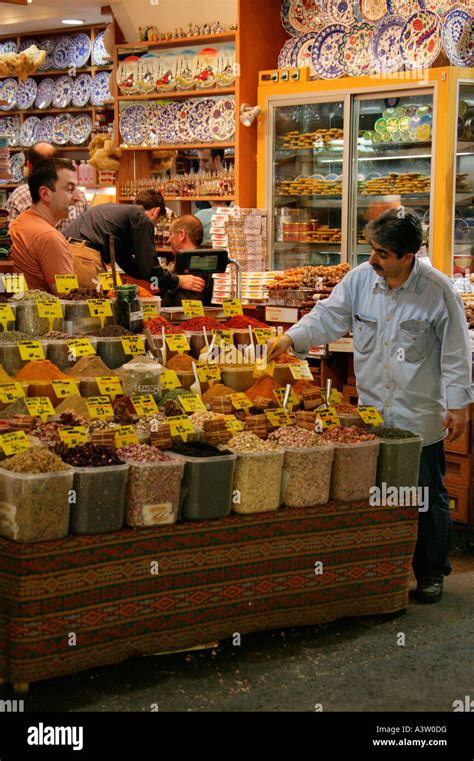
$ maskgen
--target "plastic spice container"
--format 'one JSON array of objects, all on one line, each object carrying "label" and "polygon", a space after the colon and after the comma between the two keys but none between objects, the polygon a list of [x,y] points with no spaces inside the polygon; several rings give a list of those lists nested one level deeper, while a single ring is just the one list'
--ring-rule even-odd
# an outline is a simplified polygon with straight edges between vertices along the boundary
[{"label": "plastic spice container", "polygon": [[28,301],[17,301],[16,322],[17,330],[25,332],[32,336],[39,336],[51,330],[64,331],[64,318],[55,318],[52,322],[52,327],[50,327],[50,323],[48,319],[39,317],[37,306],[38,302],[34,300]]},{"label": "plastic spice container", "polygon": [[297,381],[294,379],[290,369],[290,364],[276,364],[274,371],[273,378],[279,385],[284,386],[288,384],[294,385]]},{"label": "plastic spice container", "polygon": [[51,381],[30,381],[29,383],[27,395],[29,397],[46,397],[50,399],[53,406],[57,406],[64,400],[57,397]]},{"label": "plastic spice container", "polygon": [[[46,347],[46,357],[64,372],[68,370],[77,362],[77,357],[74,358],[66,340],[47,340]],[[97,338],[88,338],[91,344],[96,350],[97,342]]]},{"label": "plastic spice container", "polygon": [[180,517],[184,520],[204,520],[215,519],[229,516],[232,508],[232,495],[233,477],[237,456],[233,454],[204,458],[186,457],[183,480],[180,509]]},{"label": "plastic spice container", "polygon": [[421,435],[413,434],[413,438],[397,439],[381,439],[378,458],[376,480],[380,488],[384,482],[389,487],[397,488],[418,486],[420,465],[420,459],[423,439]]},{"label": "plastic spice container", "polygon": [[[1,336],[0,339],[0,363],[4,368],[8,374],[12,376],[17,374],[28,362],[28,360],[22,360],[20,354],[17,343],[1,343]],[[47,351],[47,344],[45,341],[41,341],[45,356]]]},{"label": "plastic spice container", "polygon": [[129,396],[144,394],[150,394],[156,399],[161,399],[161,393],[160,376],[163,370],[163,366],[144,356],[141,363],[137,359],[132,363],[128,362],[123,367],[119,369],[118,373],[121,379],[124,395]]},{"label": "plastic spice container", "polygon": [[71,505],[71,520],[70,529],[72,534],[91,534],[117,531],[123,527],[125,497],[129,464],[92,468],[74,466],[74,489],[76,493],[76,502]]},{"label": "plastic spice container", "polygon": [[[194,358],[199,359],[200,353],[202,349],[206,346],[206,342],[202,331],[194,332],[188,331],[183,332],[186,336],[191,349],[190,353]],[[209,343],[212,339],[211,331],[209,331],[208,339]]]},{"label": "plastic spice container", "polygon": [[[65,317],[65,331],[73,335],[86,335],[101,329],[101,320],[97,317],[91,317],[90,311],[87,301],[83,300],[79,301],[63,300],[62,304]],[[113,317],[104,317],[104,327],[113,324]],[[113,313],[114,307],[114,300],[108,300],[111,304]],[[101,294],[97,294],[97,298],[101,298]]]},{"label": "plastic spice container", "polygon": [[[13,313],[14,317],[14,319],[7,322],[5,330],[9,331],[15,330],[16,322],[16,316],[17,304],[13,302],[9,301],[10,302],[6,302],[11,309]],[[0,340],[1,338],[1,331],[3,331],[4,330],[3,326],[0,326]]]},{"label": "plastic spice container", "polygon": [[221,382],[226,386],[233,389],[236,392],[243,392],[252,386],[255,382],[253,365],[249,366],[226,368],[225,364],[220,366],[221,374]]},{"label": "plastic spice container", "polygon": [[35,474],[16,473],[0,468],[0,535],[19,542],[37,542],[62,538],[67,535],[69,526],[70,507],[69,500],[70,492],[73,488],[73,469],[51,473]]},{"label": "plastic spice container", "polygon": [[176,522],[178,517],[181,485],[185,462],[183,458],[177,455],[170,454],[172,461],[146,462],[127,460],[129,471],[126,495],[125,520],[126,525],[144,527],[172,524]]},{"label": "plastic spice container", "polygon": [[329,501],[331,478],[331,473],[334,457],[334,446],[327,446],[305,447],[285,449],[284,470],[282,478],[282,503],[287,507],[308,507],[325,504]]},{"label": "plastic spice container", "polygon": [[343,502],[368,500],[370,494],[370,489],[376,484],[377,461],[380,443],[379,440],[363,442],[356,444],[336,444],[331,482],[330,499]]},{"label": "plastic spice container", "polygon": [[129,355],[125,354],[120,337],[106,337],[97,339],[97,353],[108,367],[113,370],[129,362],[132,357]]},{"label": "plastic spice container", "polygon": [[239,453],[234,472],[233,492],[239,491],[239,500],[233,501],[232,508],[235,513],[248,514],[276,510],[280,506],[281,492],[281,479],[285,453],[283,449],[273,451],[263,451]]},{"label": "plastic spice container", "polygon": [[362,419],[359,414],[338,414],[341,426],[346,427],[357,426],[361,428],[366,428],[369,426]]}]

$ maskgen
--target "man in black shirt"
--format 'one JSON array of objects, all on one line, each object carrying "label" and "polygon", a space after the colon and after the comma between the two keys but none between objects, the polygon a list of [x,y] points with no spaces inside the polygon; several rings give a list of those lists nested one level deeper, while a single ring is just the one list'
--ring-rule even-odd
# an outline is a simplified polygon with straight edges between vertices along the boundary
[{"label": "man in black shirt", "polygon": [[[183,215],[172,222],[170,229],[170,244],[172,251],[175,255],[181,252],[193,251],[197,249],[201,246],[203,239],[203,226],[199,219],[193,215]],[[204,284],[198,295],[189,292],[192,290],[187,286],[173,287],[167,288],[162,299],[162,305],[166,307],[175,307],[182,306],[182,299],[201,300],[205,306],[209,306],[212,300],[213,286],[213,282],[212,275],[204,275],[204,279],[198,278]]]},{"label": "man in black shirt", "polygon": [[109,235],[115,236],[115,256],[117,264],[132,278],[152,281],[152,290],[156,279],[160,290],[167,290],[181,288],[200,293],[206,285],[202,279],[191,275],[178,276],[161,267],[156,253],[154,239],[154,227],[160,216],[165,214],[165,206],[163,196],[158,192],[151,189],[142,191],[138,194],[133,205],[105,204],[90,208],[62,231],[65,237],[75,240],[84,240],[93,248],[99,251],[104,262],[110,263],[109,242]]}]

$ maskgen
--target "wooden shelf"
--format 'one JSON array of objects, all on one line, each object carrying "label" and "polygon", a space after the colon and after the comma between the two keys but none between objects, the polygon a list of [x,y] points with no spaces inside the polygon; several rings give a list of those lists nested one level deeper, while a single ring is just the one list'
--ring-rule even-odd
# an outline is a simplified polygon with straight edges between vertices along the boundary
[{"label": "wooden shelf", "polygon": [[34,109],[27,109],[4,112],[5,114],[10,115],[41,115],[58,114],[72,112],[92,112],[96,107],[89,106],[87,107],[70,107],[56,108]]},{"label": "wooden shelf", "polygon": [[235,94],[236,90],[235,87],[229,87],[227,88],[219,88],[207,90],[201,90],[175,91],[168,93],[158,93],[146,95],[126,96],[118,96],[118,101],[124,101],[128,102],[133,101],[157,101],[167,99],[196,98],[201,97],[225,95],[226,94]]},{"label": "wooden shelf", "polygon": [[163,48],[167,48],[180,47],[192,45],[198,45],[232,41],[236,39],[236,30],[202,36],[184,37],[174,38],[170,40],[160,41],[141,41],[118,44],[117,47],[119,55],[121,50],[129,51],[134,49],[139,50],[143,48],[147,49],[154,48],[158,49]]},{"label": "wooden shelf", "polygon": [[156,146],[144,147],[136,146],[138,147],[120,145],[121,151],[149,151],[172,150],[200,150],[208,148],[220,148],[235,147],[235,142],[217,142],[215,143],[197,143],[175,144],[163,143]]}]

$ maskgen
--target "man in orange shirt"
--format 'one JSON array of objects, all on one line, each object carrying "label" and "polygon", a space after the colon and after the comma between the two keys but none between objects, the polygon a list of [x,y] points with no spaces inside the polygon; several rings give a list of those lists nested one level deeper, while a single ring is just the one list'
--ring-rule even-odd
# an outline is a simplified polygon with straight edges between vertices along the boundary
[{"label": "man in orange shirt", "polygon": [[74,274],[73,259],[65,238],[55,227],[59,221],[68,216],[68,209],[75,198],[77,182],[75,167],[72,161],[59,158],[49,158],[37,163],[28,179],[32,200],[32,207],[20,214],[11,224],[9,229],[12,242],[11,254],[18,272],[24,274],[29,289],[40,289],[56,295],[55,274]]}]

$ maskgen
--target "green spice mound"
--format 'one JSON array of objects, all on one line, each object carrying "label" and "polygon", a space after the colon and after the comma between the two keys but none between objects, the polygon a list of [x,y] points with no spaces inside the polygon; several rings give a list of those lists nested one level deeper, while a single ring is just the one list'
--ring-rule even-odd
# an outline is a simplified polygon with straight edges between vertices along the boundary
[{"label": "green spice mound", "polygon": [[377,427],[368,429],[371,433],[373,433],[382,439],[390,439],[394,440],[399,439],[406,439],[417,438],[417,434],[406,430],[393,427],[385,426],[381,426]]},{"label": "green spice mound", "polygon": [[47,447],[36,446],[12,456],[2,463],[2,467],[7,470],[19,473],[29,473],[34,474],[55,472],[69,470],[69,466],[64,463],[59,456],[51,452]]}]

